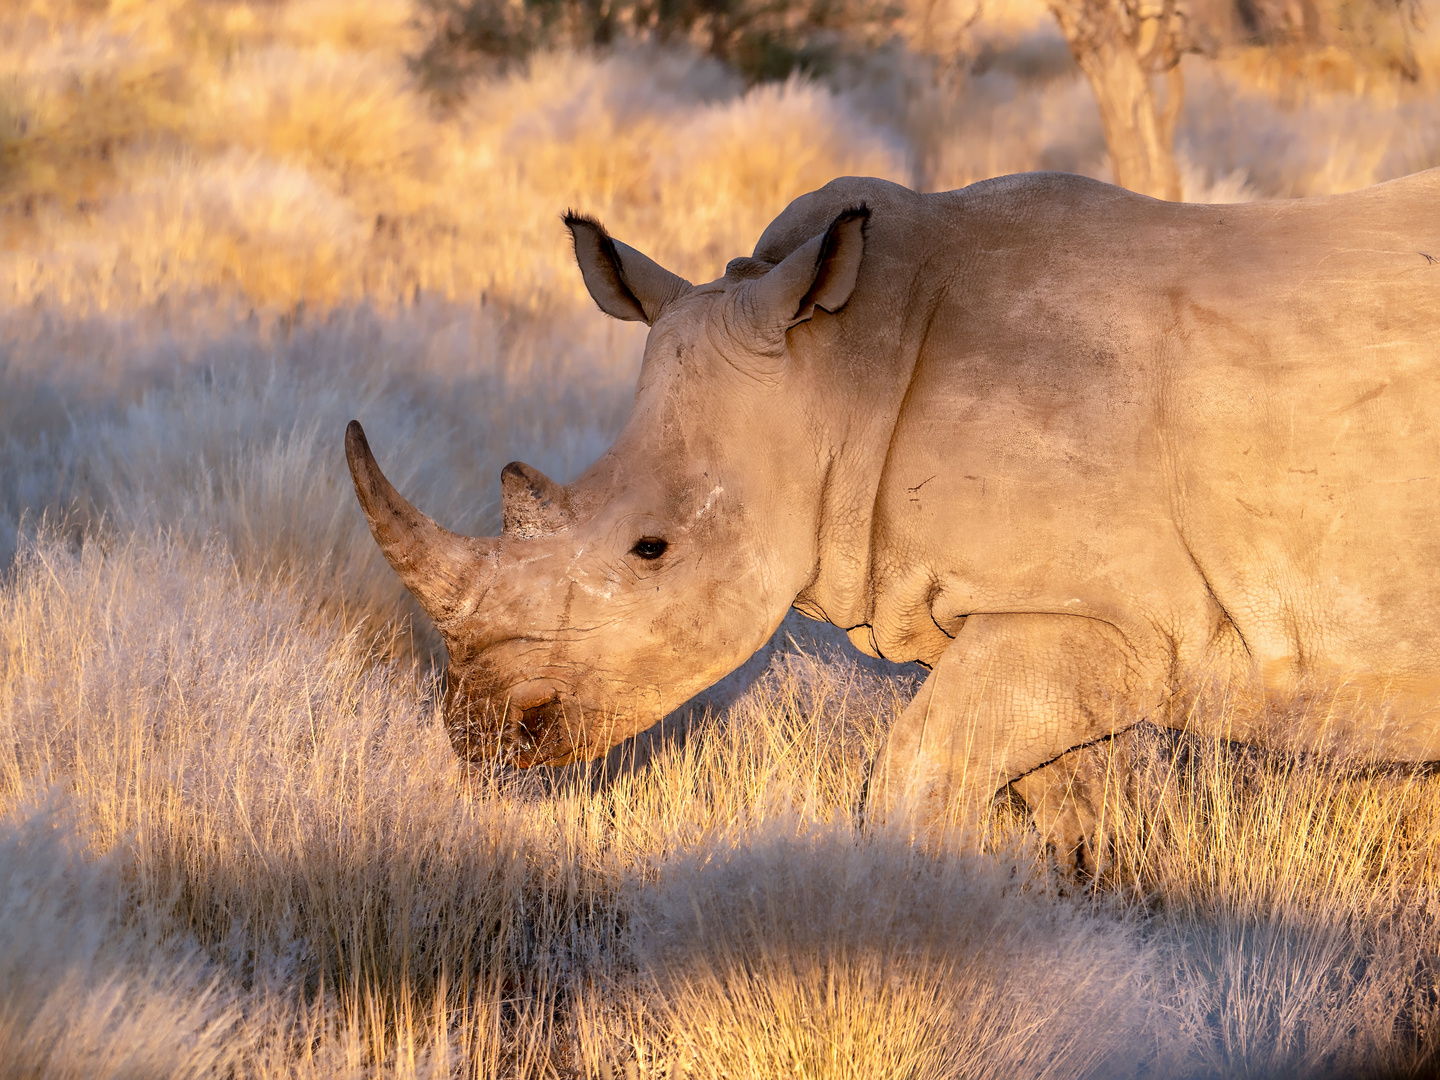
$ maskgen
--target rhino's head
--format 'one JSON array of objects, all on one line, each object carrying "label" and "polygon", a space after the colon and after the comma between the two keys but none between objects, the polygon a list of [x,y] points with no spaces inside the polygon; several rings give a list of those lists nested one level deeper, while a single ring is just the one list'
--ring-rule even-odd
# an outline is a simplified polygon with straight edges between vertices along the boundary
[{"label": "rhino's head", "polygon": [[560,485],[518,461],[502,470],[503,526],[500,537],[477,539],[450,533],[405,501],[382,475],[358,423],[349,426],[345,445],[355,488],[375,539],[392,567],[434,620],[449,649],[447,720],[457,751],[473,760],[503,755],[522,767],[592,757],[650,724],[745,661],[768,638],[814,571],[823,463],[813,405],[794,392],[793,329],[846,304],[859,272],[867,213],[863,207],[841,214],[774,266],[754,259],[736,260],[718,282],[696,287],[610,236],[591,218],[566,216],[585,284],[605,313],[651,326],[632,414],[614,446],[573,484]]}]

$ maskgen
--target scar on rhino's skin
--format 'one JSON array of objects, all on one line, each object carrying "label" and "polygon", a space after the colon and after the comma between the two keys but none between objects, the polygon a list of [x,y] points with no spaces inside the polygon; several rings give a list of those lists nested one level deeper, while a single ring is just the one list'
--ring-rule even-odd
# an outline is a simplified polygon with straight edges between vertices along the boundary
[{"label": "scar on rhino's skin", "polygon": [[1377,386],[1361,395],[1356,400],[1336,411],[1333,415],[1339,415],[1350,411],[1379,397],[1389,386],[1389,381],[1383,381]]},{"label": "scar on rhino's skin", "polygon": [[1435,265],[1440,262],[1440,258],[1424,252],[1416,252],[1426,259],[1428,265]]},{"label": "scar on rhino's skin", "polygon": [[936,478],[939,474],[934,474],[912,487],[905,489],[910,493],[910,502],[918,502],[918,491],[932,480]]},{"label": "scar on rhino's skin", "polygon": [[692,521],[697,519],[710,511],[716,497],[725,491],[722,485],[717,484],[709,493],[704,504],[692,514]]}]

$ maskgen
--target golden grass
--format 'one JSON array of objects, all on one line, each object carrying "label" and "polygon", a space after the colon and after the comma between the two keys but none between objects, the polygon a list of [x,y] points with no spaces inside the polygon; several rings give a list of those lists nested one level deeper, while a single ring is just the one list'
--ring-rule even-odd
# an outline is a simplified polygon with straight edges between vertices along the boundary
[{"label": "golden grass", "polygon": [[[499,466],[519,456],[566,480],[600,453],[625,417],[644,329],[604,320],[585,301],[557,215],[569,205],[598,213],[623,237],[695,279],[716,275],[793,196],[849,171],[940,187],[1036,166],[1107,172],[1089,93],[1033,6],[1006,4],[970,33],[990,46],[988,71],[949,83],[893,50],[839,91],[802,82],[746,90],[722,69],[682,54],[544,55],[442,114],[416,91],[401,54],[416,48],[401,1],[34,3],[0,16],[0,871],[0,1077],[1431,1076],[1437,1069],[1437,780],[1139,730],[1069,761],[1105,811],[1081,876],[1062,872],[1026,820],[1002,813],[923,845],[855,821],[867,762],[916,675],[871,664],[791,620],[758,682],[677,737],[613,753],[604,776],[463,771],[435,713],[434,638],[376,552],[356,509],[338,444],[345,420],[363,417],[387,471],[418,504],[454,528],[494,530]],[[1243,58],[1223,69],[1193,64],[1182,145],[1190,194],[1221,199],[1337,191],[1440,161],[1432,84],[1294,90]],[[952,33],[965,5],[929,7],[933,34]]]}]

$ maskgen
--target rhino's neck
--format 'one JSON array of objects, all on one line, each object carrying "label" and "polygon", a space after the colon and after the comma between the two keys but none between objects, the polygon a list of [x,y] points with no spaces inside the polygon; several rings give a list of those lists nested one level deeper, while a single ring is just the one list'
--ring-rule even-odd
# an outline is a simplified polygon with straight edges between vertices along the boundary
[{"label": "rhino's neck", "polygon": [[861,275],[850,301],[838,315],[817,320],[801,333],[792,332],[791,352],[805,372],[823,432],[817,451],[820,467],[814,568],[811,577],[793,604],[804,613],[848,629],[868,625],[874,608],[871,567],[873,514],[890,444],[929,325],[944,298],[946,274],[933,272],[934,229],[942,224],[944,196],[924,196],[886,182],[850,180],[834,182],[808,198],[825,195],[829,204],[816,208],[816,217],[863,201],[873,210]]}]

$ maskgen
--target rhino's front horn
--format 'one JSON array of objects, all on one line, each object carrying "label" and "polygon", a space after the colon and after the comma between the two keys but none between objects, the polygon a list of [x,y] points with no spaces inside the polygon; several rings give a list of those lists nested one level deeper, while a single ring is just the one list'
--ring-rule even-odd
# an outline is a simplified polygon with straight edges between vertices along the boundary
[{"label": "rhino's front horn", "polygon": [[432,619],[439,624],[468,613],[478,595],[479,578],[486,577],[484,562],[495,542],[460,535],[445,529],[407,502],[388,481],[376,462],[360,423],[352,419],[346,430],[346,454],[356,493],[373,536],[387,561]]}]

